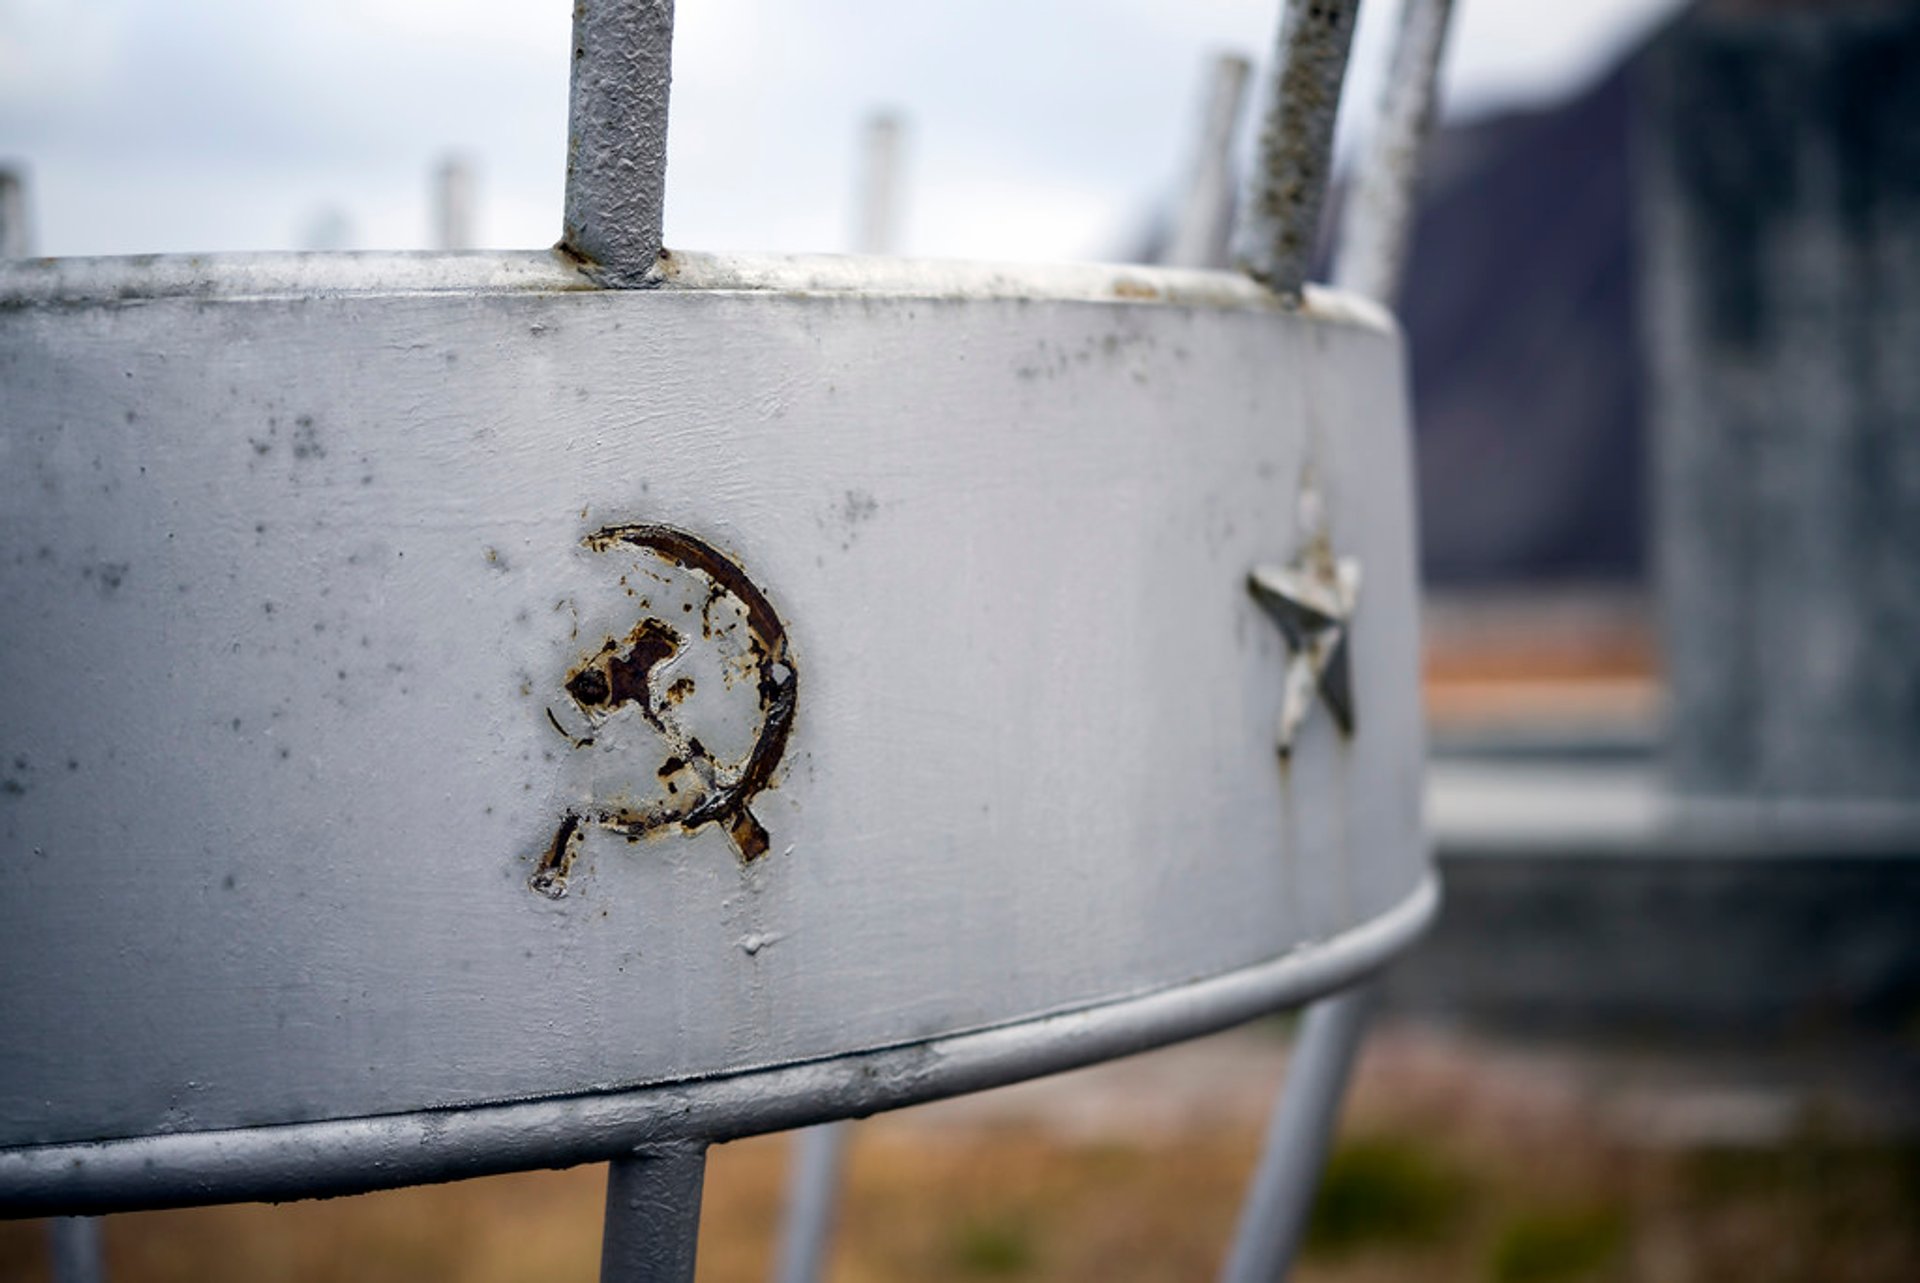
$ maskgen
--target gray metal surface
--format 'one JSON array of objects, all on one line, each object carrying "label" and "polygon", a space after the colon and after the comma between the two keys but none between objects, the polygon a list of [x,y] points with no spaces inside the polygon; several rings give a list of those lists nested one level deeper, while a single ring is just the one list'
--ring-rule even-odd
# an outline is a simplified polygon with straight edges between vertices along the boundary
[{"label": "gray metal surface", "polygon": [[699,1142],[652,1149],[614,1159],[609,1166],[600,1276],[601,1283],[690,1283],[694,1280],[707,1147]]},{"label": "gray metal surface", "polygon": [[1398,293],[1416,204],[1421,153],[1437,112],[1438,80],[1453,0],[1403,0],[1399,29],[1369,142],[1344,206],[1334,280],[1337,286],[1391,306]]},{"label": "gray metal surface", "polygon": [[1359,986],[1313,1004],[1305,1014],[1250,1190],[1242,1207],[1234,1241],[1220,1277],[1223,1283],[1269,1283],[1284,1277],[1297,1253],[1326,1160],[1354,1058],[1366,1024],[1373,993],[1369,986]]},{"label": "gray metal surface", "polygon": [[664,199],[673,20],[673,0],[580,0],[574,8],[566,188],[562,245],[600,285],[623,287],[646,283],[655,270],[661,244]]},{"label": "gray metal surface", "polygon": [[1267,108],[1246,213],[1242,254],[1245,270],[1284,298],[1297,298],[1304,285],[1314,249],[1331,170],[1333,133],[1359,0],[1286,0],[1278,33]]},{"label": "gray metal surface", "polygon": [[689,1140],[720,1141],[911,1105],[1086,1065],[1208,1033],[1349,985],[1401,953],[1431,921],[1439,898],[1430,874],[1404,903],[1330,942],[1297,948],[1276,959],[1228,974],[1117,1001],[967,1034],[776,1068],[618,1091],[468,1108],[218,1131],[165,1133],[108,1141],[0,1149],[0,1213],[38,1215],[340,1194],[547,1166],[601,1161],[650,1146]]},{"label": "gray metal surface", "polygon": [[[529,256],[417,261],[396,276],[431,286],[394,294],[328,260],[20,266],[0,274],[5,480],[0,829],[11,882],[0,909],[9,1054],[0,1074],[0,1190],[8,1206],[53,1209],[336,1191],[594,1157],[646,1140],[778,1128],[1015,1077],[1225,1024],[1343,982],[1404,942],[1431,907],[1421,833],[1411,538],[1398,341],[1373,311],[1324,294],[1293,314],[1227,274],[682,258],[657,291],[596,292]],[[1287,654],[1244,587],[1249,566],[1298,552],[1292,513],[1310,462],[1339,548],[1368,567],[1349,643],[1369,711],[1354,736],[1314,718],[1284,769],[1272,753]],[[631,793],[649,779],[708,796],[751,754],[781,662],[800,683],[790,740],[761,792],[718,810]],[[653,620],[683,641],[627,706],[585,698],[582,665],[634,660]],[[569,812],[588,816],[561,898],[529,885]],[[734,573],[605,536],[640,524],[691,533]],[[753,632],[756,594],[779,616],[790,653],[757,659],[725,638]],[[863,1053],[896,1067],[894,1084],[784,1066]],[[704,769],[663,749],[712,728]],[[667,712],[673,677],[703,674],[702,693]],[[628,750],[609,763],[596,738],[617,716]],[[743,812],[768,835],[763,851],[741,842]]]}]

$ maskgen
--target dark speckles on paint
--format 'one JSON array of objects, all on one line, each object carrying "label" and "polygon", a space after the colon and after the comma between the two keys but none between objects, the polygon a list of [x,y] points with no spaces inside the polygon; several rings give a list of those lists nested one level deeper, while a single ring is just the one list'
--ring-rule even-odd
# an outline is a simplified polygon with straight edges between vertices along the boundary
[{"label": "dark speckles on paint", "polygon": [[105,596],[112,596],[120,589],[130,570],[130,563],[104,561],[82,567],[82,579],[90,582]]},{"label": "dark speckles on paint", "polygon": [[850,529],[874,518],[879,510],[879,505],[875,498],[869,493],[857,490],[847,490],[841,510],[842,518]]},{"label": "dark speckles on paint", "polygon": [[301,415],[296,418],[291,447],[295,460],[305,460],[325,457],[326,451],[312,415]]}]

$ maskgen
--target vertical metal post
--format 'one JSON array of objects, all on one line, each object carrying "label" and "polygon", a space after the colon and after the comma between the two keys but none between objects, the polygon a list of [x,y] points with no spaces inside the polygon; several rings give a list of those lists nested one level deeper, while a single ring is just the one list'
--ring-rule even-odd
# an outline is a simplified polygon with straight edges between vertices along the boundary
[{"label": "vertical metal post", "polygon": [[1212,65],[1206,104],[1189,180],[1164,260],[1170,266],[1205,268],[1224,267],[1228,262],[1234,205],[1234,182],[1232,145],[1251,68],[1247,59],[1237,55],[1220,55]]},{"label": "vertical metal post", "polygon": [[33,251],[27,211],[26,180],[23,173],[13,168],[0,167],[0,259],[30,257]]},{"label": "vertical metal post", "polygon": [[[1371,983],[1363,983],[1311,1005],[1305,1014],[1292,1063],[1270,1121],[1262,1152],[1221,1277],[1224,1283],[1271,1283],[1285,1274],[1298,1250],[1331,1143],[1351,1069],[1375,995]],[[1407,0],[1374,135],[1345,216],[1335,280],[1390,307],[1398,291],[1412,222],[1419,154],[1432,123],[1451,0]]]},{"label": "vertical metal post", "polygon": [[567,178],[562,249],[578,258],[587,272],[610,288],[646,285],[661,253],[673,18],[673,0],[577,0],[574,11]]},{"label": "vertical metal post", "polygon": [[1269,104],[1260,140],[1259,161],[1248,206],[1243,269],[1285,299],[1298,300],[1309,269],[1330,175],[1333,136],[1358,0],[1285,0],[1276,46]]},{"label": "vertical metal post", "polygon": [[1415,211],[1420,155],[1436,114],[1438,72],[1445,44],[1453,0],[1404,0],[1399,28],[1371,139],[1345,203],[1334,281],[1341,288],[1357,292],[1391,307],[1397,295]]},{"label": "vertical metal post", "polygon": [[835,1122],[804,1129],[794,1134],[795,1150],[790,1162],[786,1217],[783,1224],[775,1277],[778,1283],[816,1283],[823,1276],[837,1208],[849,1123]]},{"label": "vertical metal post", "polygon": [[[780,1283],[816,1283],[823,1275],[839,1201],[845,1150],[852,1122],[835,1121],[796,1131],[789,1159],[785,1207],[772,1276]],[[856,253],[882,255],[897,250],[904,122],[896,112],[881,110],[869,115],[862,130],[853,247]]]},{"label": "vertical metal post", "polygon": [[105,1276],[104,1255],[100,1219],[92,1217],[60,1217],[48,1221],[51,1273],[54,1283],[101,1283]]},{"label": "vertical metal post", "polygon": [[904,125],[897,113],[882,111],[868,118],[863,135],[861,185],[858,193],[859,219],[855,234],[855,251],[864,254],[886,254],[895,252],[897,247],[900,198],[900,170]]},{"label": "vertical metal post", "polygon": [[474,248],[474,230],[475,179],[472,166],[461,156],[448,156],[443,159],[434,174],[434,248],[441,251],[464,251]]},{"label": "vertical metal post", "polygon": [[654,1148],[614,1160],[609,1166],[600,1283],[693,1283],[706,1152],[704,1142]]},{"label": "vertical metal post", "polygon": [[1243,1205],[1232,1247],[1221,1276],[1222,1283],[1273,1283],[1284,1276],[1296,1254],[1331,1143],[1349,1074],[1372,1001],[1371,986],[1361,984],[1307,1007],[1282,1090],[1272,1114],[1254,1180]]}]

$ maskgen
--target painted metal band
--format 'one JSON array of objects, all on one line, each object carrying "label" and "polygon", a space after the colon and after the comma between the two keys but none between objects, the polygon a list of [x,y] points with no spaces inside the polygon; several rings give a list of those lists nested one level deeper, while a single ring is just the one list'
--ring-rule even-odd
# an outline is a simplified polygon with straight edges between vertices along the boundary
[{"label": "painted metal band", "polygon": [[1386,964],[1416,940],[1439,908],[1439,884],[1430,872],[1412,893],[1385,913],[1331,939],[1300,947],[1267,962],[1146,994],[963,1034],[813,1062],[628,1090],[462,1109],[0,1151],[0,1215],[17,1217],[101,1213],[168,1206],[332,1196],[535,1168],[571,1166],[686,1140],[722,1141],[911,1105],[1058,1072],[1216,1031],[1336,991]]},{"label": "painted metal band", "polygon": [[[423,252],[284,253],[28,259],[0,262],[0,310],[40,306],[131,305],[162,298],[216,300],[416,295],[598,293],[600,285],[563,256],[549,250],[455,254]],[[653,286],[663,291],[912,298],[1047,300],[1263,311],[1282,307],[1269,291],[1235,272],[1188,268],[1072,263],[1010,264],[817,254],[778,255],[671,250],[661,256]],[[1357,294],[1308,286],[1301,308],[1316,320],[1391,333],[1396,325],[1388,310]]]}]

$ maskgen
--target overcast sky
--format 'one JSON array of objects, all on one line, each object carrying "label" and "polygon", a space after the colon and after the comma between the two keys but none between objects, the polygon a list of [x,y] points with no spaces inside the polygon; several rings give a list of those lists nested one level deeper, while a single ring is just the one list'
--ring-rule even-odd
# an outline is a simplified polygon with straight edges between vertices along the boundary
[{"label": "overcast sky", "polygon": [[[429,241],[429,172],[448,151],[468,156],[479,172],[479,238],[485,246],[542,247],[557,237],[561,201],[571,3],[553,0],[0,0],[0,162],[26,167],[37,247],[46,254],[285,249],[330,239],[361,248],[424,248]],[[1008,259],[1112,257],[1132,240],[1182,169],[1210,57],[1225,50],[1268,57],[1279,0],[678,0],[666,236],[669,245],[707,249],[844,250],[851,236],[859,122],[875,108],[895,108],[908,119],[904,253]],[[1445,92],[1455,115],[1554,97],[1587,81],[1675,7],[1677,0],[1459,0]],[[1361,128],[1383,58],[1395,0],[1367,0],[1342,130]]]}]

